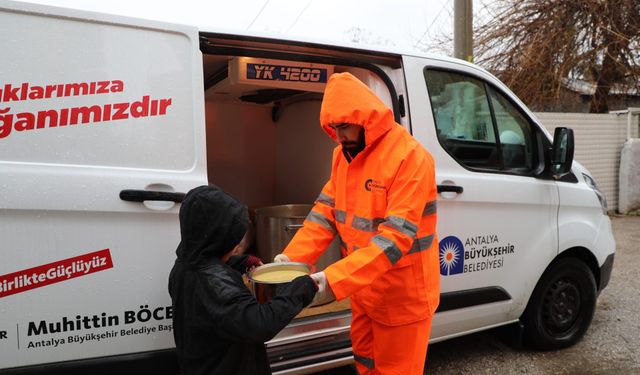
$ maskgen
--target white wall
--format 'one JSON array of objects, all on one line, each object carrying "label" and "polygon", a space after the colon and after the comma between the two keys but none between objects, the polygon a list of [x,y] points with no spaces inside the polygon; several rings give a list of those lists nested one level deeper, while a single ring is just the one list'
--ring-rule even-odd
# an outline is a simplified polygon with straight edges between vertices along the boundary
[{"label": "white wall", "polygon": [[[549,113],[537,112],[536,116],[552,135],[555,128],[559,126],[565,126],[573,129],[575,138],[575,159],[587,168],[593,175],[599,187],[606,196],[609,210],[615,212],[618,208],[620,153],[627,138],[627,115],[604,114],[568,113]],[[631,137],[638,137],[638,121],[636,115],[632,129]]]}]

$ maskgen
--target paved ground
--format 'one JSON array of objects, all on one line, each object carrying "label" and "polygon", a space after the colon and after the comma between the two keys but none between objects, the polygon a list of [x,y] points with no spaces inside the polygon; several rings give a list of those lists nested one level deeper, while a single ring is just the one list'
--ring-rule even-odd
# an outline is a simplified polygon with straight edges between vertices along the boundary
[{"label": "paved ground", "polygon": [[[433,374],[536,374],[597,375],[640,374],[640,295],[640,279],[637,275],[640,267],[640,216],[613,216],[612,221],[617,247],[612,277],[609,285],[600,295],[596,312],[590,328],[584,338],[574,346],[560,351],[540,352],[516,348],[510,345],[506,337],[498,330],[488,331],[431,345],[429,349],[426,373]],[[354,374],[353,369],[342,368],[320,374]]]}]

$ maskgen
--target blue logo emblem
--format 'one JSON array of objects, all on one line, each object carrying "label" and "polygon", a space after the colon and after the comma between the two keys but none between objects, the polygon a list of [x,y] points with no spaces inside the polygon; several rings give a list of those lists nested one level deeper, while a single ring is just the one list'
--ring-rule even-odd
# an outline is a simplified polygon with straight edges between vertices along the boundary
[{"label": "blue logo emblem", "polygon": [[443,276],[458,274],[462,273],[464,268],[464,247],[460,239],[454,236],[449,236],[439,241],[440,272]]}]

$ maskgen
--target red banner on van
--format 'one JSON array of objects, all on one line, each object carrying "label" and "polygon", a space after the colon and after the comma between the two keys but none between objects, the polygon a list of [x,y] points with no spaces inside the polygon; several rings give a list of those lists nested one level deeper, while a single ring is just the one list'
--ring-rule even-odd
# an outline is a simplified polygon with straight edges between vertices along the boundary
[{"label": "red banner on van", "polygon": [[0,276],[0,298],[32,289],[41,287],[74,278],[105,270],[113,267],[109,248],[58,261]]}]

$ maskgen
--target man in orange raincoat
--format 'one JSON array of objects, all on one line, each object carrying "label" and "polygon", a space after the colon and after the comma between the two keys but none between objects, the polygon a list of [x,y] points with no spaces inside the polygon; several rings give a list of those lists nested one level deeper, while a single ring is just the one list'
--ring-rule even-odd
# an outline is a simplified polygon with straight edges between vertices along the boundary
[{"label": "man in orange raincoat", "polygon": [[439,302],[439,263],[436,231],[436,189],[434,163],[430,154],[401,126],[395,122],[392,112],[366,85],[349,73],[338,73],[331,76],[326,87],[320,113],[321,126],[328,135],[340,144],[334,149],[330,179],[324,186],[303,226],[282,253],[276,256],[275,261],[296,261],[314,264],[337,234],[340,238],[343,258],[311,277],[319,284],[319,292],[333,293],[338,301],[350,296],[352,311],[351,336],[356,367],[362,374],[423,374],[432,317]]}]

